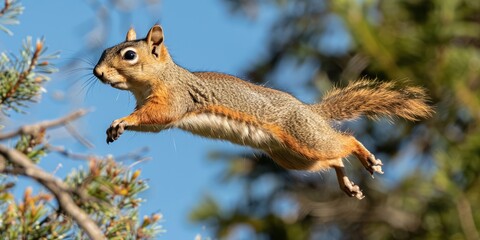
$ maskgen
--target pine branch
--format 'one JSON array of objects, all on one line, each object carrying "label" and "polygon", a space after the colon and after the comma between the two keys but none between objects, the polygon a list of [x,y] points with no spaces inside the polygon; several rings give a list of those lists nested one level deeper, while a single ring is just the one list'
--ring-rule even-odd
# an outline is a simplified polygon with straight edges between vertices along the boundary
[{"label": "pine branch", "polygon": [[44,40],[38,40],[33,46],[31,37],[27,37],[23,44],[23,48],[20,52],[19,57],[12,55],[8,55],[5,53],[0,53],[0,80],[2,84],[0,87],[0,109],[4,114],[8,108],[18,112],[22,112],[21,107],[25,107],[27,102],[35,102],[40,95],[40,93],[46,91],[41,85],[50,79],[47,75],[57,71],[50,63],[50,60],[58,57],[58,52],[50,55],[45,55]]},{"label": "pine branch", "polygon": [[36,65],[40,54],[43,47],[43,43],[41,41],[37,41],[36,46],[34,53],[31,58],[30,62],[27,69],[19,75],[19,76],[16,82],[5,95],[1,97],[0,102],[1,105],[3,103],[15,93],[20,85],[23,84],[29,74],[32,72]]},{"label": "pine branch", "polygon": [[[29,177],[35,180],[44,186],[55,195],[59,205],[66,214],[73,218],[76,222],[87,234],[92,239],[103,239],[105,238],[101,230],[91,218],[80,208],[76,205],[70,194],[70,189],[65,183],[39,168],[26,156],[17,150],[8,148],[0,144],[0,155],[7,161],[16,166],[14,173]],[[7,171],[3,168],[3,172]]]}]

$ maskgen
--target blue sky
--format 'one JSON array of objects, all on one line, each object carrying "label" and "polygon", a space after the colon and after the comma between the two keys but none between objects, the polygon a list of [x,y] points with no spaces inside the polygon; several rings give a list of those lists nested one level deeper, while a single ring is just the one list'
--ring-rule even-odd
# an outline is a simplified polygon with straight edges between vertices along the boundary
[{"label": "blue sky", "polygon": [[[189,223],[188,214],[202,199],[206,194],[210,194],[221,200],[222,205],[228,205],[240,195],[240,188],[234,183],[228,185],[220,184],[219,174],[226,167],[221,163],[208,161],[208,153],[214,150],[238,151],[244,149],[229,143],[204,139],[178,130],[170,130],[157,134],[126,133],[116,142],[107,146],[105,142],[105,130],[113,120],[129,114],[135,106],[134,99],[129,94],[98,83],[87,93],[85,89],[81,90],[82,84],[91,76],[84,76],[90,72],[73,71],[64,67],[71,59],[79,57],[97,62],[100,52],[88,53],[84,50],[87,39],[85,33],[94,26],[96,13],[83,1],[69,1],[24,1],[25,13],[20,17],[21,25],[10,27],[15,36],[0,35],[0,51],[8,51],[17,54],[22,39],[31,36],[35,38],[45,37],[50,52],[60,51],[61,58],[54,62],[61,69],[46,86],[47,91],[39,104],[32,105],[27,111],[26,115],[13,114],[10,122],[5,121],[8,128],[47,119],[57,118],[79,108],[94,109],[91,113],[74,124],[78,130],[95,145],[95,149],[87,149],[76,142],[61,129],[51,131],[49,143],[63,146],[79,153],[106,154],[121,155],[141,148],[145,146],[151,150],[146,154],[153,159],[136,166],[142,170],[142,177],[149,179],[150,188],[143,196],[146,200],[141,209],[141,215],[159,211],[164,215],[163,226],[168,230],[160,239],[193,239],[195,235],[209,236],[209,229],[202,226]],[[266,53],[266,39],[269,27],[277,14],[274,10],[263,8],[257,19],[250,20],[231,14],[228,7],[220,0],[189,1],[185,0],[167,0],[152,8],[139,7],[130,16],[112,13],[112,26],[105,47],[113,45],[124,40],[125,34],[131,24],[136,28],[138,37],[143,37],[154,23],[160,22],[164,28],[166,45],[177,63],[193,71],[203,71],[207,70],[225,72],[241,76],[242,70],[247,69]],[[56,175],[62,177],[82,164],[54,154],[42,160],[41,166],[50,172],[62,165]],[[17,191],[22,192],[21,187],[31,183],[23,180]]]}]

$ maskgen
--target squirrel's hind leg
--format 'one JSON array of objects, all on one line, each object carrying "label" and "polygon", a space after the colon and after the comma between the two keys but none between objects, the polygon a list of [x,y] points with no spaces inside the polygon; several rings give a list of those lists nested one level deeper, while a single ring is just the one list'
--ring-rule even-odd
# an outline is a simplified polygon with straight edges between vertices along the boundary
[{"label": "squirrel's hind leg", "polygon": [[349,135],[350,139],[350,143],[353,149],[352,153],[355,155],[365,168],[368,172],[369,171],[373,178],[373,174],[376,173],[383,174],[382,168],[382,164],[381,160],[378,159],[363,146],[363,144],[358,141],[355,137]]},{"label": "squirrel's hind leg", "polygon": [[[369,171],[372,176],[375,172],[378,173],[383,174],[382,167],[382,162],[378,159],[363,146],[355,137],[351,136],[345,136],[348,138],[343,142],[346,143],[346,148],[350,153],[355,155],[365,168]],[[334,168],[337,176],[337,179],[341,189],[348,195],[360,199],[365,198],[359,186],[354,184],[346,175],[342,159],[342,157],[335,160],[328,160],[329,166]]]},{"label": "squirrel's hind leg", "polygon": [[[361,199],[365,198],[359,186],[354,184],[350,179],[346,176],[345,171],[343,166],[334,166],[334,168],[336,172],[337,178],[340,188],[341,189],[348,195],[352,197],[356,197],[357,199]],[[341,162],[341,159],[338,160]]]}]

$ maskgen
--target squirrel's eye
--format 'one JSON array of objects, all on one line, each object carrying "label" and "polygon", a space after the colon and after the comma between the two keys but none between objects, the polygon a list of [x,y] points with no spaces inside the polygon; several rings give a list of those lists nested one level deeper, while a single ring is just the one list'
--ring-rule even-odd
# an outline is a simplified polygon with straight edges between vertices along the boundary
[{"label": "squirrel's eye", "polygon": [[123,56],[124,59],[127,60],[133,60],[137,57],[136,52],[132,50],[129,50],[125,52]]}]

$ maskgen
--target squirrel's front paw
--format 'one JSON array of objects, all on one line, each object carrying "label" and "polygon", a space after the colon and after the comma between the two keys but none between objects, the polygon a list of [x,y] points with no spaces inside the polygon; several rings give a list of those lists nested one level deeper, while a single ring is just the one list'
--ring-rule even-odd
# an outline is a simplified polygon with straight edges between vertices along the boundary
[{"label": "squirrel's front paw", "polygon": [[106,132],[107,136],[106,142],[108,144],[117,140],[124,131],[125,130],[127,126],[126,122],[120,119],[118,119],[114,121],[107,130]]}]

